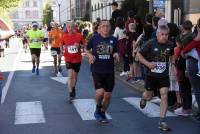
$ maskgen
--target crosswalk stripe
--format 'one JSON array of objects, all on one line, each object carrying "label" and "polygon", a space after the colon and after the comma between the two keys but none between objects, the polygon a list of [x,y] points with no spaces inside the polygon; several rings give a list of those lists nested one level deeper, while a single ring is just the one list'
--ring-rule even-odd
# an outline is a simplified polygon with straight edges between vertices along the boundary
[{"label": "crosswalk stripe", "polygon": [[41,123],[45,123],[45,119],[44,114],[42,109],[42,105],[40,101],[36,101],[34,102],[17,102],[16,105],[15,122],[14,124],[16,125],[23,124],[30,124]]},{"label": "crosswalk stripe", "polygon": [[[81,116],[82,120],[95,120],[94,115],[95,110],[96,108],[96,104],[94,99],[77,99],[73,101],[73,104],[75,107],[80,116]],[[112,119],[110,115],[106,114],[106,115],[108,119]]]},{"label": "crosswalk stripe", "polygon": [[[160,117],[160,107],[157,105],[151,102],[148,102],[145,108],[143,109],[141,109],[139,105],[140,101],[141,98],[135,97],[126,97],[128,98],[123,98],[124,100],[130,104],[143,113],[147,116],[150,117]],[[169,111],[168,110],[166,116],[176,116],[176,115]]]},{"label": "crosswalk stripe", "polygon": [[67,84],[68,80],[68,77],[50,77],[51,79],[61,83],[63,84]]}]

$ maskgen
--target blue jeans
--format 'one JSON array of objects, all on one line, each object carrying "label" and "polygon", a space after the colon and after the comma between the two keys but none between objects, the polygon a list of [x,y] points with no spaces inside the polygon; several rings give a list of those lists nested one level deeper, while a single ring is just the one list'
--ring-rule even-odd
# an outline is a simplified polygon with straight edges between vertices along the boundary
[{"label": "blue jeans", "polygon": [[187,59],[188,62],[187,67],[189,75],[190,82],[194,91],[196,100],[198,105],[199,110],[200,112],[200,77],[199,77],[196,75],[198,71],[198,64],[197,66],[198,62],[196,60],[192,59]]},{"label": "blue jeans", "polygon": [[[198,60],[198,72],[196,73],[200,73],[200,58],[196,49],[194,47],[193,49],[185,55],[190,56]],[[186,64],[188,67],[188,61],[186,59]]]}]

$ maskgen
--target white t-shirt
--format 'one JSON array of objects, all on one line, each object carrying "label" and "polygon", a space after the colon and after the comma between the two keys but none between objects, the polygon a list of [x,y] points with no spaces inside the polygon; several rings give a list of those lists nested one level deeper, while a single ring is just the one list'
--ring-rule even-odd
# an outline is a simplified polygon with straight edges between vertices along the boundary
[{"label": "white t-shirt", "polygon": [[124,34],[124,29],[120,29],[119,27],[116,27],[113,35],[115,37],[119,40],[124,38],[125,37]]}]

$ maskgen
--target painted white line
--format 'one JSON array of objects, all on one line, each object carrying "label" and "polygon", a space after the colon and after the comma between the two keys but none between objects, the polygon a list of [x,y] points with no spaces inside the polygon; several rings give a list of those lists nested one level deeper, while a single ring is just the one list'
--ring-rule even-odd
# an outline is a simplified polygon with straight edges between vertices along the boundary
[{"label": "painted white line", "polygon": [[1,104],[5,103],[4,102],[9,88],[13,77],[16,70],[17,65],[19,60],[19,57],[21,53],[22,49],[22,46],[23,45],[19,44],[20,46],[19,51],[15,59],[15,61],[13,65],[13,67],[10,72],[6,83],[5,84],[5,85],[2,90]]},{"label": "painted white line", "polygon": [[43,123],[47,122],[45,120],[44,114],[42,109],[42,105],[40,101],[37,101],[33,102],[17,102],[16,105],[15,121],[14,123],[15,125],[24,124],[30,124],[39,123]]},{"label": "painted white line", "polygon": [[[146,115],[146,116],[151,117],[160,117],[160,107],[157,105],[151,102],[148,102],[145,108],[143,109],[141,109],[139,105],[140,101],[141,98],[135,97],[126,97],[128,98],[123,98],[124,100],[128,102],[128,103],[132,105],[137,109]],[[166,116],[176,116],[176,115],[169,111],[168,110]]]},{"label": "painted white line", "polygon": [[52,79],[63,84],[67,84],[68,80],[68,77],[49,77]]},{"label": "painted white line", "polygon": [[[82,119],[83,120],[95,120],[94,113],[96,108],[96,104],[94,99],[77,99],[73,101],[73,103],[75,107]],[[112,119],[110,115],[106,114],[106,115],[108,119]]]}]

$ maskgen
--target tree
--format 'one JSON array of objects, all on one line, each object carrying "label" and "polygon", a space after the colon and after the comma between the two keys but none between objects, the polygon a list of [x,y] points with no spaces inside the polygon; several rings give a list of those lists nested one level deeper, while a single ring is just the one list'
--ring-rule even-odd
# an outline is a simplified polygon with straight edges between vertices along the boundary
[{"label": "tree", "polygon": [[20,0],[0,0],[0,8],[9,9],[7,8],[16,7],[18,5]]},{"label": "tree", "polygon": [[148,2],[145,0],[126,0],[122,3],[122,7],[121,9],[123,13],[125,16],[126,18],[127,16],[127,14],[129,10],[133,10],[135,13],[136,14],[142,17],[143,19],[148,12],[148,8],[149,10],[148,6]]},{"label": "tree", "polygon": [[49,26],[50,26],[50,24],[53,18],[53,12],[51,7],[50,4],[47,3],[44,10],[43,11],[43,25],[46,24]]}]

